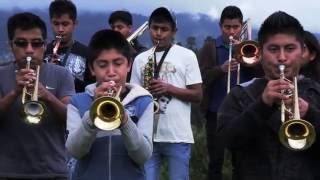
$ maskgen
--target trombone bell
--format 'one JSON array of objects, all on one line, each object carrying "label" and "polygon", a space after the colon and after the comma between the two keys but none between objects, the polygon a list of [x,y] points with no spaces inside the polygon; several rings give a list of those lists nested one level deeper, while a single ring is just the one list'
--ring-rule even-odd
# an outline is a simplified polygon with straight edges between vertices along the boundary
[{"label": "trombone bell", "polygon": [[249,40],[245,40],[247,41],[242,41],[240,44],[236,45],[235,50],[235,57],[239,62],[240,63],[246,66],[253,66],[257,64],[260,60],[259,55],[259,46],[257,42],[255,41]]}]

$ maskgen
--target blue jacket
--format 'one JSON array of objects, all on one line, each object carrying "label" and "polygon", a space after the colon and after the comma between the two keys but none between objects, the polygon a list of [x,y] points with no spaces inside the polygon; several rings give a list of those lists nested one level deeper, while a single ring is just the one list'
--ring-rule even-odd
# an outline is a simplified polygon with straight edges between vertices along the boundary
[{"label": "blue jacket", "polygon": [[115,130],[109,131],[102,131],[92,126],[88,111],[91,106],[93,94],[95,88],[95,84],[87,86],[85,93],[79,93],[72,97],[68,109],[68,119],[67,127],[69,131],[69,135],[67,141],[66,146],[71,155],[77,159],[77,162],[71,179],[81,179],[100,180],[104,179],[111,180],[124,180],[128,179],[133,180],[141,180],[145,179],[143,164],[151,157],[152,151],[153,110],[152,97],[147,91],[138,86],[126,84],[130,91],[122,102],[129,117],[128,123]]}]

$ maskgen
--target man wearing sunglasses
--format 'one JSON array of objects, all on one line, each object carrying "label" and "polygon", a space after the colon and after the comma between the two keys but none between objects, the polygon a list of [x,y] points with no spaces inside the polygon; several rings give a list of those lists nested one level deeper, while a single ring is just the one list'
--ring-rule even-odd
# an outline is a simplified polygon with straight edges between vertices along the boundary
[{"label": "man wearing sunglasses", "polygon": [[[49,43],[47,48],[45,61],[52,62],[65,67],[71,72],[75,80],[74,80],[76,92],[83,92],[86,85],[95,82],[89,71],[86,61],[88,55],[88,51],[87,47],[73,38],[73,33],[75,29],[78,24],[77,15],[77,10],[75,5],[72,1],[60,0],[56,0],[51,2],[49,9],[50,20],[54,37],[58,36],[62,38],[58,46],[60,47],[56,46],[57,40],[55,40]],[[53,49],[56,47],[58,47],[57,54],[54,54]]]},{"label": "man wearing sunglasses", "polygon": [[[74,91],[73,77],[65,68],[49,63],[43,63],[43,59],[46,48],[45,40],[47,35],[45,23],[37,16],[31,13],[24,13],[16,14],[9,18],[7,25],[8,35],[15,62],[0,68],[0,73],[2,77],[0,79],[0,140],[3,144],[0,149],[0,180],[18,179],[67,179],[68,174],[66,165],[65,136],[66,105]],[[46,113],[38,124],[27,124],[21,112],[23,106],[22,97],[24,86],[30,93],[24,93],[27,98],[34,89],[37,77],[35,67],[40,66],[38,90],[38,99],[45,107]],[[30,69],[26,67],[26,60],[31,57]]]}]

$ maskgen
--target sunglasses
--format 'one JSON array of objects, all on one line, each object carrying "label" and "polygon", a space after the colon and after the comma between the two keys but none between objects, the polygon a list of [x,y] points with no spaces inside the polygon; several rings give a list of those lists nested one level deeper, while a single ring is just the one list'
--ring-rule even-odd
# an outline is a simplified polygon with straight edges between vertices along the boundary
[{"label": "sunglasses", "polygon": [[28,45],[30,43],[33,48],[39,48],[44,46],[45,43],[46,42],[41,40],[37,41],[32,41],[30,42],[23,40],[17,40],[12,42],[16,45],[15,46],[22,48],[26,48]]}]

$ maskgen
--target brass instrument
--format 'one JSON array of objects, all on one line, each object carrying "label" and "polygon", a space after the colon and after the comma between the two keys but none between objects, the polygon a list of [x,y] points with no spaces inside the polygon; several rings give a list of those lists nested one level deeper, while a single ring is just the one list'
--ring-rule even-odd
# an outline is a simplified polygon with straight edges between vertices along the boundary
[{"label": "brass instrument", "polygon": [[51,62],[57,64],[61,63],[61,61],[59,57],[58,53],[57,53],[62,40],[62,36],[58,35],[56,36],[55,37],[53,52],[51,60]]},{"label": "brass instrument", "polygon": [[255,41],[252,40],[251,35],[252,30],[250,22],[250,19],[247,19],[243,24],[242,31],[241,29],[240,36],[240,43],[235,46],[235,55],[234,55],[237,61],[242,65],[247,66],[251,66],[255,65],[260,62],[259,51],[259,44]]},{"label": "brass instrument", "polygon": [[122,88],[121,86],[115,94],[113,90],[109,90],[107,96],[102,96],[94,100],[90,109],[89,114],[91,119],[96,127],[103,130],[113,130],[119,127],[121,123],[121,121],[124,117],[125,116],[124,111],[125,113],[124,108],[121,102],[119,96]]},{"label": "brass instrument", "polygon": [[[33,89],[31,90],[26,86],[24,86],[22,93],[22,105],[23,103],[22,115],[25,121],[29,124],[38,124],[44,116],[46,114],[46,110],[45,106],[42,102],[38,101],[38,93],[39,77],[40,67],[38,64],[36,67],[36,79],[34,82]],[[27,62],[26,69],[30,69],[32,58],[27,56],[26,60]],[[28,95],[28,100],[27,98]]]},{"label": "brass instrument", "polygon": [[[148,57],[148,61],[144,68],[143,85],[144,88],[149,91],[150,90],[151,82],[154,79],[155,63],[154,55],[155,51],[159,44],[159,40],[156,45],[152,48],[151,53]],[[153,102],[154,104],[154,113],[156,113],[158,112],[160,107],[159,108],[159,103],[157,102],[157,98],[154,98]]]},{"label": "brass instrument", "polygon": [[257,42],[255,41],[250,40],[246,40],[244,41],[243,41],[235,47],[235,57],[238,62],[242,65],[251,67],[252,66],[256,65],[260,61],[259,54],[259,46]]},{"label": "brass instrument", "polygon": [[127,41],[130,43],[132,43],[133,40],[142,35],[145,30],[147,29],[148,25],[148,21],[145,22],[133,33],[127,38]]},{"label": "brass instrument", "polygon": [[233,46],[232,42],[233,38],[231,35],[229,38],[229,61],[227,89],[228,94],[230,90],[230,86],[231,70],[230,68],[232,56],[239,62],[237,69],[237,84],[240,84],[240,70],[241,65],[249,67],[251,67],[259,63],[260,62],[259,49],[259,44],[255,41],[251,40],[251,30],[250,19],[247,19],[243,24],[243,26],[240,33],[240,43],[235,45],[234,46],[235,51],[233,52],[232,46]]},{"label": "brass instrument", "polygon": [[231,92],[230,91],[231,77],[231,64],[232,56],[233,46],[232,39],[233,41],[233,36],[230,36],[229,39],[229,54],[228,67],[227,82],[227,93]]},{"label": "brass instrument", "polygon": [[[294,92],[292,93],[293,103],[293,107],[287,108],[283,100],[281,102],[281,120],[283,124],[280,128],[279,133],[279,138],[281,143],[286,147],[291,150],[298,151],[304,150],[310,147],[315,141],[316,137],[316,133],[314,128],[312,124],[307,121],[301,119],[300,116],[298,98],[297,77],[294,77],[293,82],[294,80]],[[279,65],[280,74],[280,78],[285,80],[284,72],[285,66],[283,65]],[[288,114],[288,121],[286,118],[286,114]],[[281,93],[285,93],[282,89]]]}]

